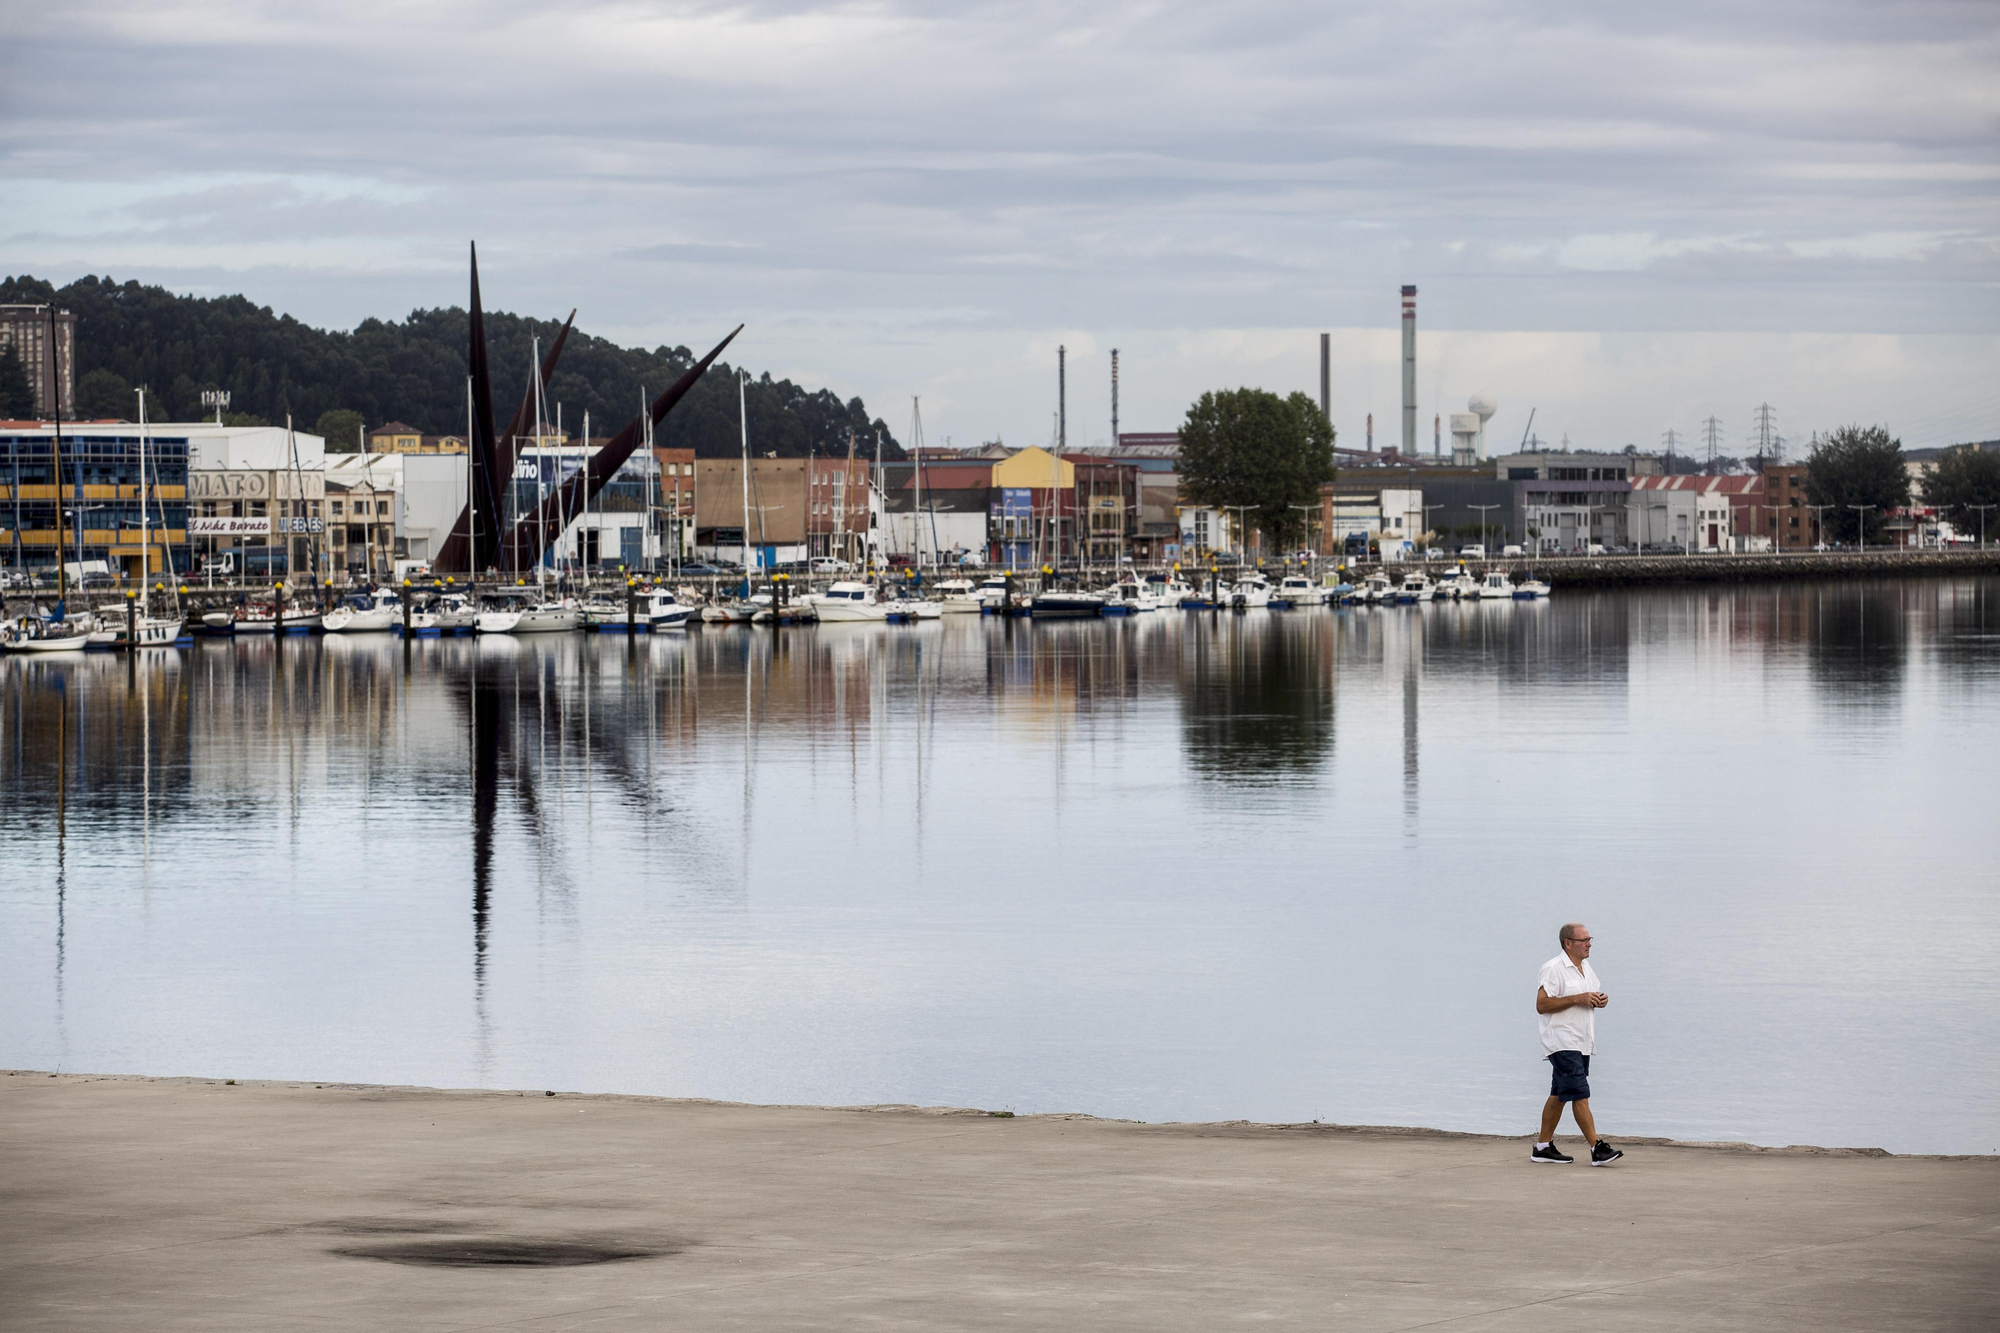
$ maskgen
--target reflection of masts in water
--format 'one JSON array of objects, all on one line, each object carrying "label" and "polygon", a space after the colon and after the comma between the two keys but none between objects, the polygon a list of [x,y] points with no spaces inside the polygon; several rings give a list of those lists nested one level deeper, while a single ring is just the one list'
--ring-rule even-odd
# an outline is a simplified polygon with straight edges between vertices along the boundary
[{"label": "reflection of masts in water", "polygon": [[1403,763],[1405,836],[1415,837],[1418,805],[1419,737],[1419,657],[1423,648],[1423,623],[1415,616],[1404,621],[1407,627],[1403,688]]},{"label": "reflection of masts in water", "polygon": [[494,825],[497,803],[498,757],[499,745],[497,704],[493,687],[479,679],[476,655],[471,686],[468,692],[471,732],[469,748],[471,759],[473,902],[473,981],[477,1048],[475,1056],[479,1074],[483,1077],[490,1062],[489,1029],[486,1008],[486,959],[488,940]]},{"label": "reflection of masts in water", "polygon": [[58,724],[58,757],[56,791],[56,919],[54,983],[58,1023],[63,1017],[66,910],[66,796],[67,774],[67,692],[62,678],[57,679],[59,701]]}]

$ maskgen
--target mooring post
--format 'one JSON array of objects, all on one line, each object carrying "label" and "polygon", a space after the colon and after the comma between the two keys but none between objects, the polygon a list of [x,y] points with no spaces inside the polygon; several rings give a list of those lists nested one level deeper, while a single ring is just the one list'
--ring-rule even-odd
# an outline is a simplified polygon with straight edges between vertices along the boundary
[{"label": "mooring post", "polygon": [[636,633],[636,579],[628,575],[626,579],[626,627],[628,636]]},{"label": "mooring post", "polygon": [[406,642],[412,634],[412,606],[411,583],[406,578],[402,583],[400,591],[402,615],[402,629]]},{"label": "mooring post", "polygon": [[284,615],[283,583],[273,584],[274,598],[274,640],[281,639],[285,632]]},{"label": "mooring post", "polygon": [[125,593],[127,600],[127,637],[126,646],[128,651],[135,650],[138,645],[137,630],[137,591],[129,590]]}]

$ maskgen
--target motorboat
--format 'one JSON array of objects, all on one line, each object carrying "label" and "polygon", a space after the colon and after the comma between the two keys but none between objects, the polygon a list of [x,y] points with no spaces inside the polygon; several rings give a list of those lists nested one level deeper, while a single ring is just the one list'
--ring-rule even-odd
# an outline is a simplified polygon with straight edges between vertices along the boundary
[{"label": "motorboat", "polygon": [[1177,577],[1159,581],[1148,581],[1157,605],[1163,609],[1174,609],[1179,607],[1186,598],[1194,594],[1194,588],[1185,581]]},{"label": "motorboat", "polygon": [[399,625],[402,618],[401,598],[391,589],[378,589],[372,595],[358,594],[347,599],[322,618],[321,627],[326,633],[349,633],[386,632]]},{"label": "motorboat", "polygon": [[1477,599],[1480,592],[1480,582],[1476,579],[1461,565],[1453,576],[1440,582],[1434,594],[1434,598],[1457,600]]},{"label": "motorboat", "polygon": [[1358,603],[1370,605],[1385,604],[1393,600],[1395,593],[1395,585],[1387,573],[1382,571],[1377,571],[1367,576],[1353,595]]},{"label": "motorboat", "polygon": [[875,590],[868,584],[855,581],[836,581],[824,592],[813,596],[811,600],[821,623],[882,622],[886,618],[886,606],[876,599]]},{"label": "motorboat", "polygon": [[1129,615],[1158,609],[1159,602],[1151,585],[1128,580],[1114,584],[1107,589],[1102,613],[1106,615]]},{"label": "motorboat", "polygon": [[1510,577],[1505,571],[1498,569],[1489,569],[1484,575],[1472,596],[1480,600],[1511,600],[1514,594],[1514,585]]},{"label": "motorboat", "polygon": [[1251,573],[1235,582],[1224,599],[1230,609],[1240,611],[1267,607],[1271,601],[1272,590],[1268,580],[1261,574]]},{"label": "motorboat", "polygon": [[1046,589],[1036,593],[1030,603],[1030,615],[1036,618],[1094,618],[1103,615],[1106,599],[1105,594],[1073,589]]},{"label": "motorboat", "polygon": [[945,607],[941,602],[911,597],[903,597],[884,602],[884,618],[890,622],[903,623],[940,619],[944,613]]},{"label": "motorboat", "polygon": [[1393,594],[1394,603],[1400,605],[1418,604],[1432,601],[1435,594],[1435,588],[1428,576],[1420,572],[1413,572],[1406,575]]},{"label": "motorboat", "polygon": [[987,576],[976,588],[974,595],[983,614],[1000,614],[1006,612],[1011,580],[1006,576],[996,574]]},{"label": "motorboat", "polygon": [[[229,631],[236,634],[255,633],[276,633],[279,621],[279,610],[276,603],[267,601],[245,604],[234,609]],[[282,610],[283,629],[287,633],[304,633],[321,628],[323,617],[320,611],[292,602],[285,605]]]},{"label": "motorboat", "polygon": [[1284,577],[1270,596],[1269,603],[1275,609],[1289,609],[1299,607],[1316,607],[1324,605],[1326,591],[1305,575],[1295,574]]},{"label": "motorboat", "polygon": [[705,623],[721,624],[732,623],[750,623],[759,608],[752,600],[732,599],[711,603],[702,608],[700,618]]},{"label": "motorboat", "polygon": [[1540,580],[1530,577],[1514,587],[1512,594],[1513,600],[1534,600],[1546,598],[1551,594],[1550,586]]},{"label": "motorboat", "polygon": [[[984,608],[983,585],[975,586],[970,580],[954,578],[941,581],[937,587],[943,614],[979,614]],[[999,581],[1004,596],[1005,579]]]}]

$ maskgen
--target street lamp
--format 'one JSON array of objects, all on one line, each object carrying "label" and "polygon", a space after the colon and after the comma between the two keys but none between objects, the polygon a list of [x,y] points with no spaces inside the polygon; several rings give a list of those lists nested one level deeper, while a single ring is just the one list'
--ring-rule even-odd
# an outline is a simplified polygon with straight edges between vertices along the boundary
[{"label": "street lamp", "polygon": [[1483,558],[1487,558],[1485,548],[1485,537],[1487,524],[1486,511],[1504,506],[1497,504],[1488,504],[1486,505],[1468,505],[1467,507],[1480,511],[1482,516],[1481,521],[1481,549]]},{"label": "street lamp", "polygon": [[1432,510],[1447,507],[1442,501],[1422,506],[1423,516],[1422,521],[1425,533],[1430,532],[1428,515]]},{"label": "street lamp", "polygon": [[1986,544],[1984,532],[1986,520],[1984,512],[2000,507],[1991,503],[1980,505],[1967,505],[1963,507],[1980,512],[1981,527],[1980,544],[1982,551]]},{"label": "street lamp", "polygon": [[1865,505],[1849,505],[1845,507],[1861,512],[1857,527],[1857,537],[1859,548],[1865,554],[1865,516],[1866,512],[1880,506],[1873,504]]},{"label": "street lamp", "polygon": [[1828,504],[1816,505],[1808,504],[1802,507],[1815,511],[1816,516],[1814,521],[1817,544],[1825,544],[1825,523],[1823,515],[1823,511],[1839,506]]}]

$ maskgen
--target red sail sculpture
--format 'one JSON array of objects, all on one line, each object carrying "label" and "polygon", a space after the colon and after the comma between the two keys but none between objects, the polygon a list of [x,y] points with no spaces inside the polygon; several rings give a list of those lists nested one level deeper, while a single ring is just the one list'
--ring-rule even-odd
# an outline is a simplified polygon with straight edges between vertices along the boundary
[{"label": "red sail sculpture", "polygon": [[[508,534],[505,555],[510,570],[532,569],[569,519],[582,512],[632,455],[643,435],[641,418],[637,417],[541,502],[533,512],[521,519]],[[681,400],[744,326],[738,326],[651,404],[649,415],[655,426]]]}]

